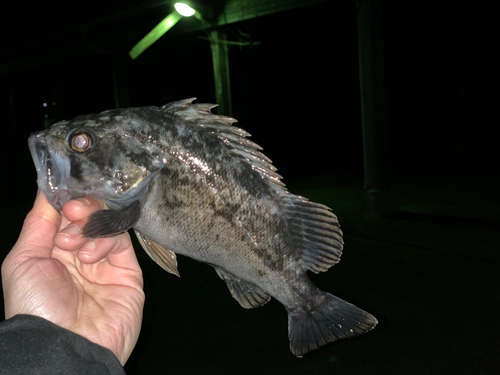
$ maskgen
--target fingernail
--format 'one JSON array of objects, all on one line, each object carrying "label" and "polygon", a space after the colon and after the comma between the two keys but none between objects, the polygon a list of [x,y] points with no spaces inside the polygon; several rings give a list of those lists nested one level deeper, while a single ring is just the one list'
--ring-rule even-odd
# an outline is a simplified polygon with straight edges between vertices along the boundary
[{"label": "fingernail", "polygon": [[86,199],[84,198],[80,198],[76,200],[81,203],[84,206],[90,206],[90,202]]},{"label": "fingernail", "polygon": [[61,231],[60,233],[71,237],[77,235],[80,231],[80,227],[74,224],[70,224],[62,230]]},{"label": "fingernail", "polygon": [[79,251],[79,253],[87,255],[89,255],[93,254],[96,246],[94,242],[92,241],[88,241]]}]

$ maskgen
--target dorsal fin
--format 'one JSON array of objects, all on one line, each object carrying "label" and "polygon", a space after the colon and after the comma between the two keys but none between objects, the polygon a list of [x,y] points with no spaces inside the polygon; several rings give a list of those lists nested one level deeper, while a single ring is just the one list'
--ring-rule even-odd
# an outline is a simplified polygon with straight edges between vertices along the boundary
[{"label": "dorsal fin", "polygon": [[261,152],[262,147],[246,138],[252,134],[232,125],[238,121],[230,117],[212,114],[210,110],[218,105],[204,103],[198,104],[193,104],[195,97],[166,104],[160,108],[175,116],[181,117],[184,121],[189,122],[206,129],[208,134],[211,134],[225,144],[230,146],[229,152],[234,156],[249,163],[252,167],[262,178],[271,183],[273,188],[278,189],[282,188],[286,185],[281,181],[282,177],[276,172],[277,168],[272,165],[272,161]]},{"label": "dorsal fin", "polygon": [[328,207],[318,203],[311,202],[306,198],[287,193],[278,198],[284,211],[290,231],[298,248],[302,249],[302,259],[304,268],[310,270],[315,273],[324,272],[340,261],[343,247],[342,233],[337,218]]}]

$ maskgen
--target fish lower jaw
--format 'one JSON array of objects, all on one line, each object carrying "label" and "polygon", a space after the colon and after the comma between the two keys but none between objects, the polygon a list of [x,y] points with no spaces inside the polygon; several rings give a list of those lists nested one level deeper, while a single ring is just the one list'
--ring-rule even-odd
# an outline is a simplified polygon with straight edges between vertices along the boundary
[{"label": "fish lower jaw", "polygon": [[64,189],[57,189],[57,192],[51,192],[49,193],[45,191],[44,192],[45,195],[50,204],[57,210],[61,210],[63,205],[70,200],[74,198],[75,197],[72,197],[68,190]]}]

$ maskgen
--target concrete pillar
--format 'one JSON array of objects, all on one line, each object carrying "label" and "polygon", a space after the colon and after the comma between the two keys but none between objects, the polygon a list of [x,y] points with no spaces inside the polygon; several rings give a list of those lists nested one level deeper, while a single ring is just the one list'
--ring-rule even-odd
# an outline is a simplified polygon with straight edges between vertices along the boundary
[{"label": "concrete pillar", "polygon": [[229,46],[225,43],[227,39],[226,34],[223,30],[215,29],[210,32],[210,39],[213,63],[215,86],[216,101],[219,106],[217,112],[219,115],[232,116],[232,106],[230,82],[229,61]]},{"label": "concrete pillar", "polygon": [[357,0],[358,10],[357,20],[358,38],[358,47],[361,101],[364,173],[364,194],[362,207],[363,213],[390,214],[395,213],[399,210],[388,182],[387,127],[383,57],[382,13],[379,0]]},{"label": "concrete pillar", "polygon": [[130,106],[130,93],[128,85],[127,76],[128,66],[130,63],[129,59],[126,55],[122,55],[118,53],[115,53],[111,55],[110,63],[111,61],[111,69],[113,84],[114,100],[115,108],[126,108]]}]

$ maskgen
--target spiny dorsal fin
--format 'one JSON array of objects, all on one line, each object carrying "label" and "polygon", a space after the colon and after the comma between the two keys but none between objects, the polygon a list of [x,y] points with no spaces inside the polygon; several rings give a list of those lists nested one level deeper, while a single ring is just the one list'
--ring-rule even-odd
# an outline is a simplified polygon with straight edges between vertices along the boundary
[{"label": "spiny dorsal fin", "polygon": [[139,231],[135,230],[135,233],[139,241],[146,252],[152,259],[166,271],[180,277],[180,275],[177,269],[177,264],[176,255],[173,251],[169,250],[152,240],[148,237],[143,235]]},{"label": "spiny dorsal fin", "polygon": [[214,267],[219,277],[225,281],[230,292],[234,299],[238,301],[243,308],[249,309],[259,307],[263,305],[269,301],[271,297],[261,289],[256,286],[245,281],[218,267]]},{"label": "spiny dorsal fin", "polygon": [[230,146],[230,151],[234,156],[251,164],[253,169],[263,178],[272,184],[272,186],[279,189],[286,185],[281,181],[282,177],[278,174],[270,159],[260,152],[263,148],[246,138],[251,134],[231,124],[238,122],[237,120],[230,117],[212,114],[211,109],[217,105],[204,103],[198,104],[193,104],[194,98],[189,98],[164,105],[161,108],[175,116],[181,117],[184,121],[189,122],[204,128],[224,143]]},{"label": "spiny dorsal fin", "polygon": [[299,248],[302,248],[302,259],[304,268],[316,273],[327,271],[332,266],[339,262],[342,253],[343,245],[342,233],[337,218],[328,207],[318,203],[311,202],[306,198],[287,193],[279,198],[281,206],[284,210],[291,233]]}]

